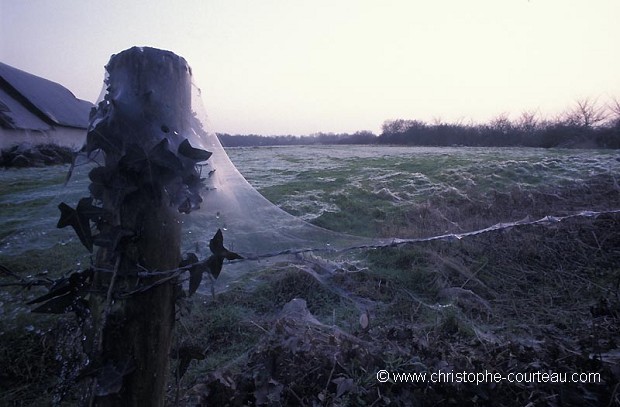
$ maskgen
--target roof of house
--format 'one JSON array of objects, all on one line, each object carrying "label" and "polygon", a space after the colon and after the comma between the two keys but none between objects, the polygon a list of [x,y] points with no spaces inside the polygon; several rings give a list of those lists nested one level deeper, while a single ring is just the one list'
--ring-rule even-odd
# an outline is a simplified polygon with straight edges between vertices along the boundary
[{"label": "roof of house", "polygon": [[62,126],[78,128],[88,128],[90,110],[94,105],[89,102],[76,98],[71,91],[57,83],[28,73],[0,62],[0,124],[6,127],[18,129],[47,130],[55,126]]}]

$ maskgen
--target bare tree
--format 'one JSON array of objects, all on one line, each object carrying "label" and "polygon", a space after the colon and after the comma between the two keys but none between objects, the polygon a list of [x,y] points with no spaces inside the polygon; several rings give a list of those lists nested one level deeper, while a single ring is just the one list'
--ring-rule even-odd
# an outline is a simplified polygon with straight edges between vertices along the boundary
[{"label": "bare tree", "polygon": [[502,113],[491,120],[490,125],[489,123],[490,128],[502,134],[508,134],[514,127],[507,113]]},{"label": "bare tree", "polygon": [[605,107],[600,105],[597,99],[584,98],[576,101],[576,105],[565,114],[565,121],[567,124],[585,128],[590,128],[595,127],[600,124],[606,119],[608,115]]},{"label": "bare tree", "polygon": [[382,133],[387,134],[393,134],[404,133],[412,129],[417,128],[425,128],[427,123],[417,120],[411,120],[397,119],[395,120],[389,120],[384,122],[382,126]]},{"label": "bare tree", "polygon": [[612,97],[610,101],[607,105],[607,108],[610,113],[609,116],[612,116],[608,119],[610,119],[610,123],[613,125],[620,125],[620,100],[616,97]]},{"label": "bare tree", "polygon": [[436,127],[441,126],[446,124],[441,117],[442,116],[434,116],[431,121],[432,125]]},{"label": "bare tree", "polygon": [[516,122],[516,126],[522,131],[527,134],[532,134],[538,127],[540,125],[539,112],[530,110],[528,111],[524,111]]}]

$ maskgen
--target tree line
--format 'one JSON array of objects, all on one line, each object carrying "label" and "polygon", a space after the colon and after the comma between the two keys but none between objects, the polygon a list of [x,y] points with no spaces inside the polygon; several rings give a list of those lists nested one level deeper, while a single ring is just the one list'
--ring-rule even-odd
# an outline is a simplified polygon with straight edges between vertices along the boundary
[{"label": "tree line", "polygon": [[603,148],[620,149],[620,100],[614,98],[608,103],[602,104],[595,100],[586,98],[577,101],[573,107],[552,119],[543,118],[537,111],[525,111],[515,120],[511,120],[507,114],[502,114],[485,123],[444,122],[438,119],[430,123],[419,120],[398,119],[385,121],[382,126],[382,132],[378,136],[369,131],[359,131],[352,134],[346,133],[319,133],[301,137],[292,135],[280,136],[245,135],[217,134],[224,147],[329,144],[369,144],[431,146],[523,147]]},{"label": "tree line", "polygon": [[291,145],[341,144],[373,144],[377,143],[377,135],[369,131],[359,131],[352,134],[346,133],[318,133],[306,136],[281,135],[275,136],[268,136],[251,134],[249,135],[233,135],[222,133],[217,133],[218,138],[224,147],[266,146]]}]

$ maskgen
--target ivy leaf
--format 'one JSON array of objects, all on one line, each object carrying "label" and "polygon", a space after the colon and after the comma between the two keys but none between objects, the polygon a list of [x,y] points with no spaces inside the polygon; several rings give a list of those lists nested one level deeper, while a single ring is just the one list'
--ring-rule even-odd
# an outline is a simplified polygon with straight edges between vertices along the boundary
[{"label": "ivy leaf", "polygon": [[192,264],[192,266],[189,270],[190,274],[189,289],[188,294],[191,296],[198,288],[202,280],[203,274],[206,270],[212,275],[214,279],[217,279],[222,269],[224,260],[242,259],[243,257],[236,253],[230,251],[225,248],[223,244],[223,235],[220,229],[218,230],[210,241],[209,245],[212,255],[208,257],[206,261],[198,262],[195,254],[189,253],[184,261],[182,261],[180,267]]},{"label": "ivy leaf", "polygon": [[42,313],[61,314],[74,311],[79,315],[83,315],[88,308],[88,303],[81,297],[87,287],[89,287],[92,281],[93,273],[92,269],[85,270],[72,273],[68,278],[62,278],[56,281],[50,288],[48,293],[28,302],[28,305],[45,302],[31,311],[32,313]]},{"label": "ivy leaf", "polygon": [[209,257],[206,262],[207,269],[213,277],[214,279],[218,278],[223,266],[224,259],[232,260],[244,258],[236,253],[226,250],[220,255],[213,254]]},{"label": "ivy leaf", "polygon": [[188,214],[191,212],[192,208],[191,202],[190,198],[186,198],[179,206],[178,209],[179,213],[183,213]]},{"label": "ivy leaf", "polygon": [[178,379],[182,378],[188,369],[192,359],[190,358],[181,358],[178,365],[176,375]]},{"label": "ivy leaf", "polygon": [[205,150],[192,147],[188,140],[189,139],[184,139],[181,143],[178,148],[178,153],[183,156],[197,162],[207,161],[211,156],[212,152]]},{"label": "ivy leaf", "polygon": [[102,200],[106,191],[115,191],[118,193],[124,193],[128,194],[138,189],[136,186],[131,184],[123,177],[119,175],[115,168],[105,167],[95,167],[89,173],[90,182],[89,189],[92,195],[97,199]]},{"label": "ivy leaf", "polygon": [[191,296],[198,288],[201,282],[203,273],[206,269],[206,265],[204,262],[200,263],[195,253],[190,252],[185,255],[183,260],[180,262],[179,267],[181,268],[193,265],[189,270],[190,275],[189,288],[188,295]]},{"label": "ivy leaf", "polygon": [[77,210],[62,202],[58,206],[61,212],[60,218],[57,224],[57,228],[63,228],[71,225],[82,244],[92,253],[93,249],[93,245],[90,225],[88,217],[80,214]]},{"label": "ivy leaf", "polygon": [[180,379],[186,372],[192,360],[205,360],[205,355],[202,349],[195,345],[183,345],[177,350],[173,353],[172,357],[179,360],[179,364],[177,367],[176,377]]},{"label": "ivy leaf", "polygon": [[199,287],[202,280],[204,269],[203,267],[200,267],[200,262],[192,267],[189,271],[190,272],[189,289],[188,294],[189,296],[193,295]]},{"label": "ivy leaf", "polygon": [[164,138],[157,144],[151,149],[148,155],[148,159],[154,164],[161,168],[165,168],[171,171],[175,174],[179,174],[182,172],[183,166],[180,160],[169,148],[169,142],[167,138]]},{"label": "ivy leaf", "polygon": [[141,173],[148,165],[148,158],[146,153],[142,147],[136,144],[131,144],[126,147],[124,155],[120,158],[119,163],[119,168],[124,172],[130,172]]},{"label": "ivy leaf", "polygon": [[216,233],[209,243],[209,247],[212,253],[216,256],[224,258],[230,260],[241,259],[244,258],[236,253],[230,251],[224,247],[224,243],[223,234],[220,228]]},{"label": "ivy leaf", "polygon": [[128,146],[124,155],[119,161],[119,169],[130,177],[135,185],[141,186],[147,184],[163,186],[171,182],[174,178],[182,176],[183,167],[181,161],[174,153],[169,150],[169,142],[166,137],[158,143],[147,153],[141,145],[136,144],[132,144]]},{"label": "ivy leaf", "polygon": [[[98,114],[99,118],[97,125],[87,133],[86,139],[86,143],[82,150],[89,154],[98,149],[102,150],[107,154],[109,154],[117,151],[121,141],[117,135],[113,131],[109,131],[107,120],[103,121],[100,118],[105,116],[111,105],[108,105],[102,109],[102,105],[106,101],[102,101],[99,105],[99,110],[102,110],[103,114]],[[95,118],[91,117],[93,123]]]},{"label": "ivy leaf", "polygon": [[187,266],[199,262],[198,258],[195,253],[191,252],[188,252],[184,257],[184,258],[179,264],[179,268],[182,268]]},{"label": "ivy leaf", "polygon": [[77,296],[73,293],[69,293],[63,296],[57,297],[31,310],[32,313],[61,314],[62,314],[74,311],[79,312],[83,309],[87,308],[88,306],[87,302],[82,298]]},{"label": "ivy leaf", "polygon": [[61,278],[55,281],[50,288],[48,293],[26,303],[29,305],[42,302],[58,296],[62,296],[70,292],[80,292],[91,283],[93,275],[93,270],[90,268],[85,270],[74,272],[70,276]]},{"label": "ivy leaf", "polygon": [[219,228],[212,239],[210,239],[209,246],[210,249],[213,254],[217,255],[225,250],[224,245],[223,233],[222,232]]},{"label": "ivy leaf", "polygon": [[26,303],[30,305],[43,302],[55,298],[64,296],[70,293],[74,290],[68,278],[63,278],[52,285],[49,292]]},{"label": "ivy leaf", "polygon": [[83,216],[91,220],[96,221],[100,219],[105,218],[109,219],[111,216],[110,212],[100,207],[94,206],[92,203],[94,198],[90,197],[82,198],[78,203],[76,210],[80,216]]},{"label": "ivy leaf", "polygon": [[208,270],[215,280],[218,278],[223,266],[223,262],[224,258],[220,256],[215,255],[211,255],[207,260],[206,262],[208,269]]},{"label": "ivy leaf", "polygon": [[233,260],[242,259],[244,258],[240,255],[234,252],[226,250],[226,252],[224,255],[224,257],[228,260]]}]

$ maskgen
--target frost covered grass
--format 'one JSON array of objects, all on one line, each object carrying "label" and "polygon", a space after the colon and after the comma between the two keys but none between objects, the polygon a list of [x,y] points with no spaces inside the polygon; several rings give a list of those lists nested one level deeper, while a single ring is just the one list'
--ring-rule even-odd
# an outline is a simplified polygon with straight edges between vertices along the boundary
[{"label": "frost covered grass", "polygon": [[[494,222],[516,221],[527,216],[547,215],[544,210],[550,209],[548,202],[562,189],[576,189],[573,198],[585,193],[586,185],[595,177],[606,177],[612,183],[620,177],[620,155],[614,151],[544,149],[438,148],[363,146],[331,147],[321,146],[296,147],[237,148],[229,149],[231,159],[248,180],[267,198],[290,213],[332,230],[369,236],[398,237],[420,237],[449,232],[460,232],[489,226]],[[607,209],[608,201],[583,202],[582,209]],[[571,210],[570,204],[561,208],[561,214]],[[492,218],[484,207],[492,209]]]},{"label": "frost covered grass", "polygon": [[[345,258],[310,255],[262,266],[213,297],[196,294],[188,304],[189,314],[179,311],[176,346],[193,345],[205,351],[205,360],[193,360],[178,385],[173,375],[170,385],[170,404],[179,396],[179,405],[257,404],[258,400],[284,405],[370,405],[414,403],[468,405],[610,405],[619,400],[613,386],[619,378],[613,369],[618,350],[620,259],[620,217],[612,215],[494,232],[456,241],[437,241],[396,248],[358,251]],[[371,236],[424,236],[473,230],[500,222],[593,210],[618,209],[620,166],[618,152],[567,150],[319,146],[313,147],[238,148],[227,151],[238,168],[268,199],[295,215],[332,230]],[[17,405],[27,390],[39,390],[37,400],[25,400],[21,405],[43,405],[57,363],[54,333],[66,326],[61,318],[37,319],[23,305],[35,292],[1,288],[0,365],[11,365],[21,373],[12,373],[13,381],[2,380],[0,404]],[[403,371],[479,370],[490,369],[502,372],[545,370],[601,372],[603,385],[503,384],[496,386],[417,385],[407,387],[376,382],[375,372],[386,368]],[[76,241],[44,250],[33,249],[15,258],[0,254],[0,263],[25,277],[46,270],[51,278],[88,261]],[[41,185],[25,176],[23,186],[14,185],[0,196],[0,203],[40,190]],[[304,299],[309,314],[291,321],[281,310],[294,299]],[[50,205],[34,199],[29,206],[13,205],[4,209],[18,217]],[[51,204],[50,223],[55,224],[57,211]],[[50,182],[59,182],[62,173],[49,177]]]},{"label": "frost covered grass", "polygon": [[[3,253],[3,245],[10,244],[11,239],[4,241],[5,238],[20,230],[24,231],[24,225],[28,225],[25,232],[30,241],[25,249],[37,248],[42,243],[59,242],[58,235],[53,233],[56,225],[58,213],[57,205],[63,200],[70,202],[76,201],[86,187],[87,171],[84,166],[76,168],[70,181],[65,185],[70,166],[65,165],[42,167],[0,170],[0,240],[0,254]],[[47,235],[51,235],[48,240]]]},{"label": "frost covered grass", "polygon": [[48,204],[56,193],[56,187],[64,181],[67,166],[62,167],[46,167],[34,169],[5,169],[0,171],[0,238],[4,238],[19,228],[20,224],[26,220],[38,210]]},{"label": "frost covered grass", "polygon": [[440,148],[365,146],[332,147],[328,146],[306,146],[298,147],[232,148],[227,150],[232,161],[251,184],[260,191],[273,186],[281,186],[303,180],[309,183],[307,189],[324,189],[315,187],[324,183],[344,182],[343,187],[366,185],[391,188],[398,191],[403,187],[409,194],[402,197],[427,199],[432,186],[440,190],[450,187],[459,189],[473,185],[483,188],[509,188],[515,183],[527,186],[582,180],[591,175],[618,171],[620,167],[619,154],[612,150],[577,150],[513,148],[509,149],[473,148]]}]

